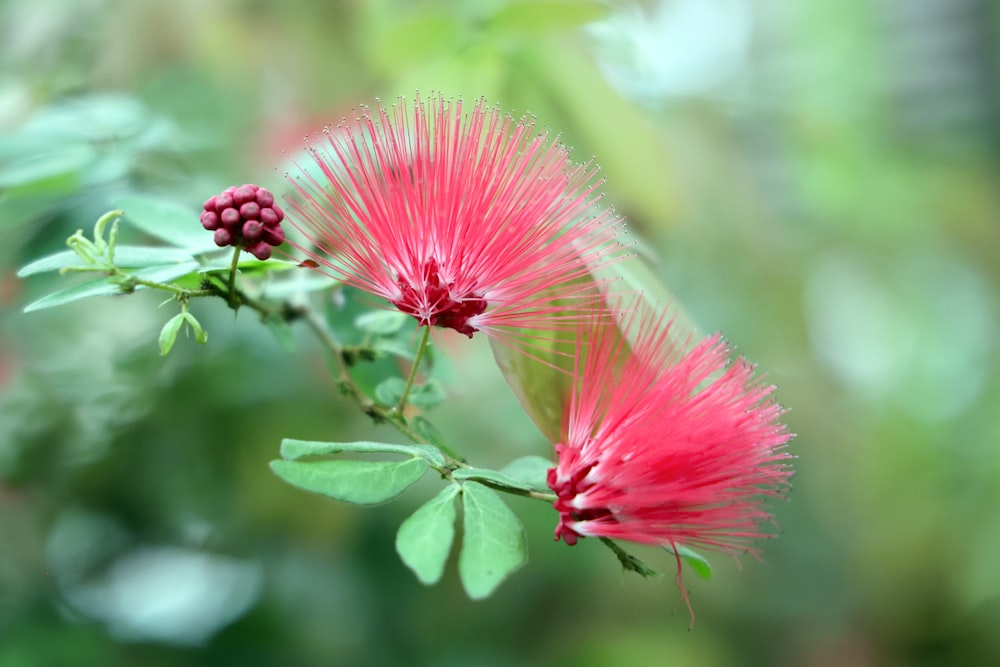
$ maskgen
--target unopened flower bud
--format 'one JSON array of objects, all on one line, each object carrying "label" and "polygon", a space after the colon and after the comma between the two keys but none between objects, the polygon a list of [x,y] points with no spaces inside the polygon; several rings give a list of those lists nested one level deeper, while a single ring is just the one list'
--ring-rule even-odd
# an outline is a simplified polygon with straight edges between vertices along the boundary
[{"label": "unopened flower bud", "polygon": [[220,218],[223,225],[230,227],[236,224],[240,221],[240,212],[234,208],[230,207],[225,209],[221,213]]},{"label": "unopened flower bud", "polygon": [[236,205],[240,206],[255,199],[256,193],[250,186],[245,185],[236,189],[233,194],[233,200]]},{"label": "unopened flower bud", "polygon": [[233,207],[233,197],[228,193],[224,192],[214,198],[214,211],[220,212],[225,209]]},{"label": "unopened flower bud", "polygon": [[260,215],[261,208],[254,200],[241,205],[239,211],[241,217],[245,220],[258,220]]},{"label": "unopened flower bud", "polygon": [[260,241],[247,247],[246,250],[250,252],[260,260],[264,260],[269,259],[272,253],[271,247],[266,241]]},{"label": "unopened flower bud", "polygon": [[205,229],[215,232],[213,241],[221,247],[230,246],[241,248],[262,260],[270,258],[272,252],[271,248],[282,244],[286,237],[280,226],[285,214],[274,202],[274,194],[254,184],[245,184],[238,187],[231,186],[219,194],[205,200],[200,220]]},{"label": "unopened flower bud", "polygon": [[211,231],[218,229],[220,226],[220,220],[218,214],[210,210],[206,210],[201,214],[200,221],[205,229]]},{"label": "unopened flower bud", "polygon": [[285,236],[283,229],[279,226],[276,226],[272,228],[265,228],[264,233],[262,238],[268,243],[273,246],[277,246],[284,242]]},{"label": "unopened flower bud", "polygon": [[249,220],[243,224],[242,230],[242,234],[245,241],[253,243],[259,240],[264,230],[264,228],[258,220]]},{"label": "unopened flower bud", "polygon": [[271,208],[263,208],[260,210],[259,219],[263,224],[269,227],[279,224],[280,220],[276,212]]},{"label": "unopened flower bud", "polygon": [[255,199],[258,205],[263,208],[270,207],[274,204],[274,199],[273,194],[266,190],[261,189],[257,191]]}]

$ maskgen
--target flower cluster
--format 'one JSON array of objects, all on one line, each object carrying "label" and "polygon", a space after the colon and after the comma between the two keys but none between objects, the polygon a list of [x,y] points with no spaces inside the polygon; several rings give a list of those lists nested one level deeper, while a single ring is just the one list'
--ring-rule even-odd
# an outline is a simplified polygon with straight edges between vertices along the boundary
[{"label": "flower cluster", "polygon": [[[600,183],[594,166],[573,164],[566,149],[546,134],[536,135],[531,121],[516,121],[479,102],[466,114],[462,102],[438,98],[363,111],[357,119],[330,130],[292,175],[291,221],[309,243],[297,246],[318,269],[378,297],[417,319],[420,326],[447,327],[471,337],[479,330],[505,344],[522,336],[575,341],[562,426],[555,448],[557,461],[547,477],[560,518],[554,535],[571,546],[586,535],[670,547],[703,547],[734,555],[756,551],[751,541],[769,536],[761,526],[772,520],[764,500],[783,493],[792,474],[785,446],[791,436],[779,420],[783,410],[772,398],[773,387],[755,379],[752,365],[736,358],[717,335],[698,341],[683,338],[666,314],[639,307],[614,308],[594,269],[625,259],[620,251],[621,219],[598,204]],[[243,187],[209,199],[201,220],[221,245],[243,243],[260,258],[263,244],[279,238],[280,212],[267,191]]]},{"label": "flower cluster", "polygon": [[271,256],[271,248],[281,245],[286,238],[280,224],[285,216],[281,208],[275,203],[273,193],[254,184],[246,184],[238,187],[232,186],[205,201],[200,219],[204,228],[214,232],[214,242],[221,247],[230,246],[243,248],[259,259],[266,260]]},{"label": "flower cluster", "polygon": [[734,554],[753,550],[746,541],[769,536],[757,527],[771,518],[763,506],[764,497],[782,492],[791,473],[783,447],[791,436],[777,419],[783,410],[771,397],[773,387],[754,380],[753,367],[741,358],[731,362],[728,347],[715,335],[692,345],[681,339],[662,315],[646,312],[634,315],[632,323],[640,333],[633,345],[604,326],[591,329],[586,344],[578,345],[574,381],[561,441],[555,445],[559,463],[549,472],[548,484],[558,497],[554,505],[561,517],[554,535],[572,546],[581,535],[617,538],[646,544],[699,546]]},{"label": "flower cluster", "polygon": [[[616,330],[597,325],[581,336],[575,358],[574,389],[569,398],[561,441],[555,444],[558,462],[548,473],[548,484],[557,496],[554,506],[560,517],[554,536],[572,546],[585,535],[668,547],[677,555],[679,546],[701,547],[733,555],[747,552],[759,555],[751,540],[773,536],[760,527],[771,520],[764,499],[784,493],[791,475],[790,456],[784,449],[791,436],[778,420],[783,409],[771,398],[773,387],[753,379],[753,367],[741,358],[731,362],[729,350],[717,335],[694,344],[681,340],[666,317],[648,311],[633,315],[632,327],[641,333],[631,346]],[[677,582],[690,609],[677,556]]]},{"label": "flower cluster", "polygon": [[437,98],[425,105],[420,99],[410,108],[402,102],[386,110],[380,102],[374,111],[365,110],[355,121],[327,131],[319,145],[310,148],[311,161],[291,177],[298,194],[291,202],[293,223],[313,245],[300,249],[332,276],[382,298],[427,326],[447,327],[471,337],[476,330],[506,340],[518,329],[571,329],[571,323],[551,316],[559,310],[556,303],[580,303],[593,298],[593,282],[584,280],[594,267],[617,258],[622,221],[608,210],[597,207],[599,181],[594,165],[573,165],[566,150],[554,137],[536,134],[530,120],[517,121],[479,102],[466,114],[462,102]]}]

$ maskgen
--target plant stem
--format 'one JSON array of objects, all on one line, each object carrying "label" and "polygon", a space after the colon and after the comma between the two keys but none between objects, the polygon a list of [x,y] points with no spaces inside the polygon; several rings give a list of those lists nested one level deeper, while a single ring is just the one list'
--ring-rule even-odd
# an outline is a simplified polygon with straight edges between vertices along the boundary
[{"label": "plant stem", "polygon": [[236,301],[235,282],[241,250],[241,246],[236,246],[232,258],[228,282],[228,301],[231,308],[235,309],[239,306]]},{"label": "plant stem", "polygon": [[332,356],[337,366],[339,377],[337,378],[353,400],[365,411],[370,413],[374,409],[379,407],[369,401],[350,375],[348,367],[343,357],[343,346],[334,337],[316,312],[310,308],[302,307],[298,311],[309,327]]},{"label": "plant stem", "polygon": [[134,284],[139,285],[153,289],[157,289],[170,292],[186,298],[196,297],[211,296],[218,294],[211,290],[194,290],[182,288],[168,283],[159,283],[137,278],[134,278]]},{"label": "plant stem", "polygon": [[[296,311],[304,320],[333,358],[337,368],[338,375],[337,379],[341,386],[345,388],[350,397],[366,414],[392,424],[398,431],[417,444],[431,444],[411,427],[398,408],[388,409],[369,400],[351,377],[349,368],[343,357],[343,347],[330,332],[326,325],[314,310],[303,306]],[[460,457],[442,442],[434,445],[443,452],[448,459],[449,464],[464,465]],[[425,331],[416,363],[419,363],[419,357],[427,342],[427,335]],[[248,306],[260,311],[260,305],[255,300],[245,301]]]},{"label": "plant stem", "polygon": [[430,330],[430,325],[425,325],[422,331],[415,358],[399,401],[395,408],[395,412],[402,413],[418,372],[423,355],[428,343]]},{"label": "plant stem", "polygon": [[[449,465],[460,467],[465,465],[460,456],[442,443],[431,443],[412,428],[402,413],[402,409],[414,381],[421,360],[428,343],[429,329],[425,327],[402,401],[398,407],[386,408],[371,401],[353,379],[343,353],[345,348],[334,336],[318,313],[307,305],[294,305],[287,301],[271,303],[254,298],[236,289],[231,282],[225,287],[214,280],[208,280],[209,289],[189,290],[166,283],[159,283],[137,279],[135,284],[176,294],[183,298],[211,296],[219,296],[231,303],[236,302],[257,312],[264,318],[279,316],[288,322],[301,318],[331,356],[336,366],[336,381],[344,390],[349,398],[364,412],[376,420],[389,423],[403,435],[416,444],[430,444],[441,450],[448,460]],[[535,492],[524,492],[517,495],[530,495]]]}]

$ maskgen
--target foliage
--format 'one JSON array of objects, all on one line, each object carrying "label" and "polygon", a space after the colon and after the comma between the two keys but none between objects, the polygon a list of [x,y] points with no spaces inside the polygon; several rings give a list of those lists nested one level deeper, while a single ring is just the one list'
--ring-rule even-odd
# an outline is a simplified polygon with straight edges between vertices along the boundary
[{"label": "foliage", "polygon": [[[995,106],[989,98],[997,58],[967,45],[995,42],[995,23],[979,11],[910,13],[872,3],[780,3],[753,14],[752,44],[721,78],[693,94],[637,104],[605,77],[593,33],[544,3],[545,21],[533,21],[529,3],[255,3],[252,12],[232,3],[43,3],[9,0],[2,9],[8,33],[0,52],[0,545],[0,664],[307,664],[440,665],[765,664],[868,661],[904,664],[992,664],[998,660],[997,478],[997,266]],[[699,614],[695,633],[663,611],[672,591],[606,576],[615,561],[595,542],[571,560],[541,536],[552,524],[547,504],[503,494],[529,535],[532,561],[470,614],[460,578],[444,567],[433,589],[434,565],[461,515],[460,484],[427,474],[394,502],[355,511],[287,486],[262,465],[283,438],[395,439],[396,432],[336,399],[308,322],[278,311],[228,310],[221,297],[195,298],[187,305],[211,343],[199,346],[175,296],[137,284],[133,297],[82,299],[22,316],[22,308],[79,280],[110,296],[121,291],[100,272],[56,273],[80,258],[63,243],[108,211],[123,209],[114,263],[132,277],[153,265],[192,262],[183,290],[224,279],[231,256],[156,244],[129,196],[195,213],[205,195],[272,170],[310,134],[373,96],[411,95],[415,89],[488,98],[560,131],[579,159],[597,155],[611,195],[664,278],[704,330],[722,329],[777,382],[798,439],[797,490],[776,515],[784,536],[768,548],[767,565],[714,563],[715,585],[686,581]],[[536,456],[533,491],[547,462],[543,441],[502,386],[485,349],[454,355],[447,339],[435,339],[424,373],[446,391],[447,401],[406,411],[413,432],[437,448],[459,442],[477,468],[520,480],[503,457]],[[292,262],[260,271],[247,256],[239,261],[241,287],[262,304],[313,298],[321,320],[339,335],[355,381],[379,408],[374,388],[391,376],[404,382],[415,349],[412,322],[361,325],[371,303]],[[734,31],[707,8],[700,28],[673,16],[681,40],[628,41],[633,29],[616,23],[617,57],[648,82],[644,56],[694,81],[686,64]],[[197,644],[165,604],[195,590],[218,591],[218,597],[189,597],[201,610],[243,589],[253,600]],[[383,558],[414,510],[440,497],[424,555]],[[115,585],[161,603],[152,635],[123,624],[106,594]],[[155,546],[230,558],[195,568],[165,557],[127,575],[124,556]],[[14,271],[47,254],[57,265],[16,282]],[[394,461],[402,456],[329,452],[316,458]],[[167,358],[159,356],[160,330],[181,323]],[[674,556],[639,550],[637,555],[671,573]],[[522,17],[494,30],[490,16],[512,5]],[[81,589],[106,602],[102,616],[78,604]],[[626,3],[580,3],[617,16]],[[257,578],[234,575],[236,564],[258,566]],[[281,167],[266,186],[280,189]],[[961,548],[941,549],[942,535]]]}]

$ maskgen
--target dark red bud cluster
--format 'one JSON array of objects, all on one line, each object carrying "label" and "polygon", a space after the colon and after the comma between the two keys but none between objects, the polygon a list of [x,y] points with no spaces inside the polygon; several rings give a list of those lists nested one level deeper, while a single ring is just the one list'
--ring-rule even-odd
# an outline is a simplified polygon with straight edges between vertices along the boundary
[{"label": "dark red bud cluster", "polygon": [[246,184],[238,187],[233,186],[206,201],[200,219],[204,228],[214,232],[214,241],[219,247],[231,246],[243,248],[259,259],[266,260],[271,256],[271,248],[281,245],[286,238],[280,224],[284,217],[284,213],[274,200],[273,193],[254,184]]}]

